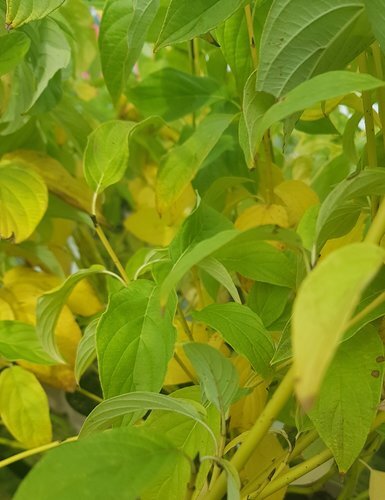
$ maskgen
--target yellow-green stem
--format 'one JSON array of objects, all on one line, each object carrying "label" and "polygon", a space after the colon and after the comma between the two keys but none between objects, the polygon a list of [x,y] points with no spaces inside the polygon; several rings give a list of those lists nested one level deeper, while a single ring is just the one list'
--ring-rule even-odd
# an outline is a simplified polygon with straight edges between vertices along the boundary
[{"label": "yellow-green stem", "polygon": [[[382,135],[384,150],[385,151],[385,87],[381,87],[377,90],[378,104],[378,112],[380,120],[381,125]],[[372,46],[372,50],[374,61],[376,77],[382,80],[385,78],[383,65],[382,64],[382,54],[378,42],[377,42]]]},{"label": "yellow-green stem", "polygon": [[[371,91],[362,91],[362,97],[364,112],[365,129],[366,133],[367,145],[367,158],[369,167],[373,167],[377,166],[377,158],[376,147],[375,132],[373,115]],[[358,58],[359,68],[361,73],[368,73],[366,54],[362,53]]]},{"label": "yellow-green stem", "polygon": [[66,439],[66,440],[62,441],[55,441],[42,446],[24,451],[0,461],[0,468],[4,468],[11,464],[24,459],[31,456],[44,452],[57,447],[63,444],[75,441],[78,439],[77,436]]},{"label": "yellow-green stem", "polygon": [[[248,433],[244,441],[234,455],[231,461],[232,465],[239,471],[243,468],[256,448],[268,431],[276,418],[292,394],[294,383],[294,374],[292,366],[283,379],[270,400],[253,426]],[[226,475],[223,471],[213,486],[213,489],[206,496],[206,500],[220,500],[226,492]]]},{"label": "yellow-green stem", "polygon": [[379,244],[381,240],[385,233],[385,198],[383,198],[375,215],[367,233],[365,237],[364,241],[376,244]]},{"label": "yellow-green stem", "polygon": [[196,378],[188,368],[183,361],[178,355],[179,354],[174,353],[174,358],[180,367],[191,380],[194,384],[198,384],[198,382]]},{"label": "yellow-green stem", "polygon": [[183,328],[184,331],[186,335],[190,341],[194,341],[192,333],[185,317],[183,310],[178,302],[177,311],[178,309],[178,314],[180,318]]},{"label": "yellow-green stem", "polygon": [[96,221],[95,226],[95,231],[110,257],[119,272],[125,283],[127,283],[130,281],[126,272],[115,252],[109,242],[102,229],[100,225]]},{"label": "yellow-green stem", "polygon": [[318,434],[316,430],[312,430],[305,435],[300,437],[297,442],[293,450],[290,455],[288,460],[289,462],[296,458],[311,444],[318,438]]},{"label": "yellow-green stem", "polygon": [[81,394],[98,403],[101,403],[103,400],[104,399],[80,387],[78,387],[77,390],[77,392]]},{"label": "yellow-green stem", "polygon": [[256,69],[258,65],[258,56],[255,43],[253,20],[251,6],[250,4],[249,4],[245,6],[245,15],[248,33],[249,39],[249,43],[254,69]]}]

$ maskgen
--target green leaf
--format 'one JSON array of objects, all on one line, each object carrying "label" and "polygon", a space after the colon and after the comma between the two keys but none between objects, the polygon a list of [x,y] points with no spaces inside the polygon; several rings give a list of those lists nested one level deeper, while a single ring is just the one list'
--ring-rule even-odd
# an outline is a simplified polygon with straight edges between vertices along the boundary
[{"label": "green leaf", "polygon": [[103,73],[107,87],[114,101],[118,100],[127,82],[133,67],[139,57],[145,41],[148,30],[158,10],[160,0],[108,0],[104,7],[100,30],[99,43]]},{"label": "green leaf", "polygon": [[33,374],[18,366],[14,366],[5,369],[0,375],[0,416],[5,426],[14,437],[27,448],[32,448],[40,446],[50,442],[52,438],[52,433],[47,396],[37,379]]},{"label": "green leaf", "polygon": [[328,195],[322,204],[319,213],[316,226],[316,237],[317,251],[321,248],[328,239],[339,237],[347,233],[354,225],[363,206],[366,202],[365,198],[370,195],[381,195],[385,194],[385,173],[383,169],[377,168],[368,168],[351,178],[340,182]]},{"label": "green leaf", "polygon": [[6,23],[9,28],[16,28],[22,25],[45,17],[63,4],[65,0],[6,0]]},{"label": "green leaf", "polygon": [[254,128],[254,139],[255,137],[254,151],[257,149],[261,142],[264,133],[275,123],[297,112],[313,106],[321,101],[338,97],[351,92],[371,90],[384,86],[385,82],[377,79],[367,74],[362,74],[345,71],[331,71],[314,77],[302,83],[286,94],[284,98],[275,104],[263,115]]},{"label": "green leaf", "polygon": [[152,116],[155,110],[158,115],[162,117],[167,121],[175,120],[195,111],[203,106],[224,98],[220,91],[219,84],[213,79],[206,77],[199,77],[171,68],[166,67],[149,75],[136,85],[126,90],[128,98],[145,116]]},{"label": "green leaf", "polygon": [[213,304],[208,306],[202,310],[193,312],[193,318],[198,321],[202,321],[217,331],[219,331],[226,342],[238,353],[246,357],[250,362],[255,371],[265,377],[271,373],[270,362],[274,353],[274,345],[259,316],[246,306],[235,303],[227,303],[225,304]]},{"label": "green leaf", "polygon": [[217,350],[209,345],[194,342],[184,344],[183,347],[187,356],[196,370],[197,374],[206,397],[224,416],[232,402],[237,398],[239,391],[239,377],[234,365]]},{"label": "green leaf", "polygon": [[163,383],[169,361],[173,354],[176,332],[172,323],[176,307],[176,297],[172,296],[168,302],[163,313],[160,304],[160,289],[155,283],[145,280],[139,280],[131,283],[125,288],[111,295],[108,307],[100,320],[97,330],[97,348],[101,383],[105,397],[111,397],[133,391],[159,391]]},{"label": "green leaf", "polygon": [[54,362],[44,351],[39,340],[34,326],[18,321],[3,320],[5,321],[0,321],[0,355],[10,361],[25,360],[33,363],[44,364],[51,364]]},{"label": "green leaf", "polygon": [[95,500],[95,498],[118,498],[124,500],[131,500],[141,497],[157,478],[161,474],[165,471],[172,472],[180,460],[185,460],[181,452],[163,438],[150,436],[141,429],[133,428],[121,428],[91,436],[86,439],[64,445],[46,454],[25,479],[14,496],[15,500],[46,500],[51,497],[60,500],[66,500],[79,497],[83,500]]},{"label": "green leaf", "polygon": [[47,188],[40,176],[31,170],[27,170],[15,163],[10,163],[0,163],[0,239],[11,239],[18,243],[28,238],[32,234],[45,213],[48,203],[48,195]]},{"label": "green leaf", "polygon": [[280,317],[284,310],[288,300],[290,292],[290,289],[262,282],[254,282],[247,299],[247,304],[260,318],[263,324],[267,327],[273,323]]},{"label": "green leaf", "polygon": [[230,275],[224,266],[217,260],[212,257],[208,257],[200,262],[197,266],[215,279],[226,288],[232,298],[235,302],[242,303],[237,289]]},{"label": "green leaf", "polygon": [[383,27],[385,23],[385,4],[384,0],[364,0],[365,8],[373,31],[383,51],[385,51],[385,36],[384,32]]},{"label": "green leaf", "polygon": [[37,333],[46,352],[54,359],[61,362],[63,361],[62,357],[57,347],[55,337],[55,328],[63,306],[77,283],[83,279],[93,274],[106,272],[103,266],[95,265],[87,269],[82,269],[67,278],[67,280],[58,287],[44,294],[38,299],[36,311]]},{"label": "green leaf", "polygon": [[105,188],[119,181],[123,176],[127,167],[129,153],[128,144],[128,138],[136,123],[115,120],[103,123],[90,134],[84,154],[84,174],[88,184],[96,194],[103,192]]},{"label": "green leaf", "polygon": [[35,82],[31,99],[25,111],[29,111],[42,95],[55,75],[62,69],[66,68],[70,64],[71,53],[70,46],[63,31],[59,27],[58,23],[54,19],[46,18],[37,24],[26,27],[25,31],[31,38],[31,47],[28,54],[30,62],[30,66],[33,71],[33,75]]},{"label": "green leaf", "polygon": [[377,273],[385,257],[385,251],[380,247],[367,243],[356,243],[341,248],[328,255],[303,281],[294,304],[292,323],[292,337],[294,360],[294,367],[296,378],[296,390],[299,400],[306,409],[310,408],[320,388],[327,369],[331,362],[351,316],[354,311],[365,288]]},{"label": "green leaf", "polygon": [[181,279],[193,266],[197,264],[227,243],[233,240],[239,233],[239,231],[234,229],[222,231],[209,238],[199,242],[190,249],[186,250],[177,260],[161,285],[161,303],[162,305],[166,303],[170,293]]},{"label": "green leaf", "polygon": [[79,383],[82,376],[93,362],[96,358],[96,331],[100,317],[97,317],[88,324],[80,341],[78,345],[77,350],[75,365],[74,369],[76,381]]},{"label": "green leaf", "polygon": [[24,33],[20,32],[12,32],[1,38],[1,42],[2,48],[0,58],[0,76],[11,71],[20,61],[22,61],[30,46],[30,40]]},{"label": "green leaf", "polygon": [[217,38],[224,56],[234,75],[239,93],[242,94],[246,81],[252,71],[252,60],[250,50],[250,45],[246,21],[245,12],[241,9],[233,15],[218,27],[216,31]]},{"label": "green leaf", "polygon": [[227,479],[227,494],[226,498],[229,500],[241,500],[240,492],[241,488],[241,483],[239,475],[237,470],[235,466],[229,461],[225,459],[212,456],[207,456],[202,459],[207,460],[212,460],[215,462],[225,471]]},{"label": "green leaf", "polygon": [[198,35],[204,34],[211,30],[227,19],[237,10],[245,5],[248,2],[244,0],[196,0],[193,3],[187,0],[171,0],[166,15],[159,37],[156,43],[156,49],[172,44],[177,43],[191,39]]},{"label": "green leaf", "polygon": [[188,185],[193,179],[207,157],[225,131],[234,119],[234,115],[217,114],[213,114],[204,119],[199,125],[193,135],[182,144],[171,149],[162,162],[160,168],[157,179],[156,191],[158,206],[161,212],[165,210],[169,207],[181,196]]},{"label": "green leaf", "polygon": [[[193,461],[198,455],[201,457],[214,454],[216,449],[216,445],[211,438],[211,434],[197,421],[183,415],[172,412],[154,410],[145,422],[144,427],[151,435],[162,435],[172,442],[172,444],[182,451]],[[157,499],[162,500],[168,497],[167,491],[177,485],[180,489],[179,494],[175,494],[175,500],[182,498],[186,487],[186,481],[190,473],[189,463],[185,463],[166,478],[160,478],[150,493],[149,500]],[[201,398],[201,392],[199,386],[189,386],[171,393],[168,399],[188,399],[199,402]],[[207,424],[219,439],[221,421],[219,413],[213,405],[209,405],[207,409]],[[195,491],[198,495],[205,482],[210,469],[210,463],[206,461],[201,461],[195,483]]]},{"label": "green leaf", "polygon": [[[182,415],[191,419],[208,429],[205,420],[206,411],[204,407],[196,402],[185,399],[173,398],[160,394],[148,392],[137,391],[132,393],[124,394],[107,399],[98,405],[88,416],[82,427],[80,435],[84,437],[94,432],[109,428],[122,416],[139,411],[159,410],[172,412]],[[214,436],[214,444],[216,441]],[[210,431],[211,436],[213,431]]]},{"label": "green leaf", "polygon": [[357,458],[364,446],[372,425],[380,401],[383,375],[384,348],[375,328],[371,327],[366,327],[358,334],[349,340],[341,344],[327,372],[314,408],[308,413],[321,438],[332,451],[341,473],[345,473]]},{"label": "green leaf", "polygon": [[256,90],[271,93],[277,97],[284,95],[298,85],[313,76],[331,70],[342,69],[372,43],[374,38],[369,25],[362,0],[324,0],[320,2],[313,3],[310,9],[307,0],[275,0],[268,14],[261,39],[260,48],[260,58]]}]

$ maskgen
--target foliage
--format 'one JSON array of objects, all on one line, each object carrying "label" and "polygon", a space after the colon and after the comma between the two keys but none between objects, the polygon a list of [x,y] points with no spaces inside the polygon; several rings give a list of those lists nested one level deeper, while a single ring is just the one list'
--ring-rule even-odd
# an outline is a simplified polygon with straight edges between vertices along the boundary
[{"label": "foliage", "polygon": [[385,254],[385,0],[94,0],[0,0],[0,498],[56,500],[106,498],[129,499],[282,499],[295,492],[309,498],[316,491],[326,498],[382,500],[385,487],[384,432]]}]

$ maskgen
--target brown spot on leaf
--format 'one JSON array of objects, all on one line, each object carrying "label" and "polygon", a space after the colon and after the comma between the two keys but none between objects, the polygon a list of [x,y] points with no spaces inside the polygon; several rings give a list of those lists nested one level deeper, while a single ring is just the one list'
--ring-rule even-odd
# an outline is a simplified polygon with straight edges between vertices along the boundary
[{"label": "brown spot on leaf", "polygon": [[380,371],[378,370],[373,370],[371,373],[371,374],[374,378],[378,378],[380,375]]},{"label": "brown spot on leaf", "polygon": [[381,355],[377,357],[376,360],[377,363],[381,363],[385,361],[385,356]]}]

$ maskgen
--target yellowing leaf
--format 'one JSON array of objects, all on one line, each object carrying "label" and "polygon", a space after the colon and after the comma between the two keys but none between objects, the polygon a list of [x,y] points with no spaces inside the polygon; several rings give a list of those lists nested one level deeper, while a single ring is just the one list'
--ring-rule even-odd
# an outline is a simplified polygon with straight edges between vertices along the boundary
[{"label": "yellowing leaf", "polygon": [[99,312],[103,309],[103,306],[90,283],[86,280],[81,280],[75,287],[68,299],[67,304],[73,313],[77,315],[84,316],[91,316]]},{"label": "yellowing leaf", "polygon": [[[274,471],[285,469],[286,466],[284,461],[287,455],[280,444],[277,437],[273,434],[269,432],[263,439],[255,450],[243,469],[240,474],[241,481],[244,485],[242,492],[242,498],[256,490],[265,482],[267,476]],[[286,487],[267,497],[266,500],[283,500],[286,492]]]},{"label": "yellowing leaf", "polygon": [[268,384],[256,375],[247,359],[242,356],[237,356],[231,359],[236,368],[240,376],[240,387],[252,387],[256,385],[252,392],[233,404],[230,409],[230,428],[235,429],[239,432],[243,432],[249,430],[253,425],[265,406],[268,394],[267,390]]},{"label": "yellowing leaf", "polygon": [[305,110],[301,116],[301,120],[307,121],[311,121],[318,120],[323,118],[329,114],[336,108],[343,98],[344,97],[338,97],[323,102]]},{"label": "yellowing leaf", "polygon": [[281,227],[289,227],[288,215],[284,206],[272,204],[271,205],[257,204],[248,208],[239,216],[235,222],[235,227],[241,230],[245,230],[262,225],[275,224]]},{"label": "yellowing leaf", "polygon": [[45,273],[41,273],[37,272],[32,269],[26,267],[18,266],[19,267],[14,267],[5,273],[3,277],[3,285],[7,288],[9,288],[16,284],[27,284],[32,285],[38,290],[43,291],[47,291],[59,285],[61,281],[59,277]]},{"label": "yellowing leaf", "polygon": [[369,492],[369,496],[370,500],[383,500],[384,496],[385,488],[385,472],[380,471],[371,469],[370,473]]},{"label": "yellowing leaf", "polygon": [[35,376],[17,365],[4,370],[0,376],[0,413],[2,420],[9,431],[13,436],[27,448],[32,448],[40,446],[50,442],[52,438],[52,432],[49,411],[48,399],[44,391]]},{"label": "yellowing leaf", "polygon": [[318,195],[308,186],[303,182],[299,180],[287,180],[275,187],[274,192],[283,202],[286,206],[289,217],[289,221],[290,225],[296,225],[300,220],[308,208],[319,203]]},{"label": "yellowing leaf", "polygon": [[1,321],[6,320],[14,320],[15,316],[13,311],[10,305],[4,298],[0,297],[0,319]]},{"label": "yellowing leaf", "polygon": [[294,304],[292,323],[292,334],[296,388],[297,395],[305,410],[311,407],[346,328],[347,324],[357,305],[363,291],[376,274],[384,261],[385,251],[376,245],[365,243],[355,243],[336,250],[320,263],[316,267],[303,281]]},{"label": "yellowing leaf", "polygon": [[175,233],[175,229],[166,225],[163,219],[160,217],[155,208],[141,208],[136,212],[128,216],[124,223],[125,228],[136,237],[141,240],[152,245],[166,246],[170,243]]},{"label": "yellowing leaf", "polygon": [[86,184],[83,179],[77,179],[71,176],[67,170],[55,159],[41,152],[26,150],[18,150],[4,156],[4,161],[15,162],[28,172],[34,172],[40,176],[45,182],[50,191],[68,203],[89,213],[91,207],[92,193]]},{"label": "yellowing leaf", "polygon": [[50,366],[35,364],[30,362],[19,360],[18,364],[34,374],[42,383],[49,385],[55,388],[63,390],[67,392],[71,392],[75,391],[77,385],[73,369],[67,365],[56,365]]},{"label": "yellowing leaf", "polygon": [[40,176],[34,172],[24,170],[21,166],[16,163],[7,163],[1,162],[0,167],[0,239],[11,239],[18,243],[28,238],[32,234],[42,218],[47,208],[48,200],[48,194],[46,185]]},{"label": "yellowing leaf", "polygon": [[336,238],[328,240],[321,250],[321,256],[319,260],[324,258],[331,253],[337,249],[352,243],[362,241],[363,236],[365,228],[366,216],[363,214],[361,214],[358,219],[356,224],[350,232],[340,238]]}]

